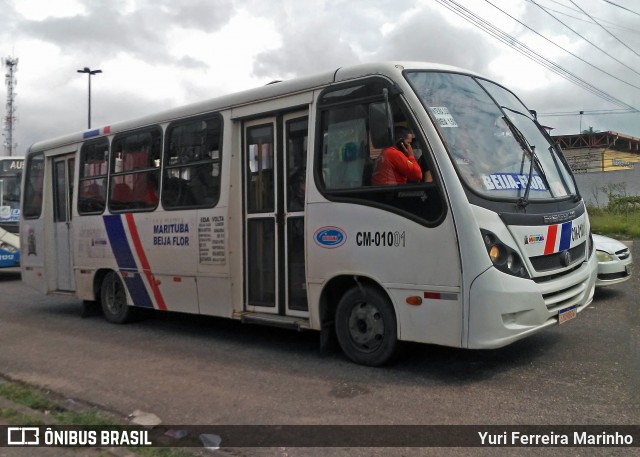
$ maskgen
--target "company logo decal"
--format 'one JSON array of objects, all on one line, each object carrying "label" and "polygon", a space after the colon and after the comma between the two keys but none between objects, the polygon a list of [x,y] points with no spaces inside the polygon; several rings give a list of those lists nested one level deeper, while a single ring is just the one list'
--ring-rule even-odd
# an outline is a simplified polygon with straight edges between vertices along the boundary
[{"label": "company logo decal", "polygon": [[346,242],[347,236],[345,232],[341,229],[337,227],[330,226],[326,226],[319,229],[315,232],[314,237],[315,242],[321,247],[331,249],[336,248],[342,246]]},{"label": "company logo decal", "polygon": [[524,245],[541,243],[545,241],[545,239],[544,235],[540,234],[536,235],[526,235],[524,238]]}]

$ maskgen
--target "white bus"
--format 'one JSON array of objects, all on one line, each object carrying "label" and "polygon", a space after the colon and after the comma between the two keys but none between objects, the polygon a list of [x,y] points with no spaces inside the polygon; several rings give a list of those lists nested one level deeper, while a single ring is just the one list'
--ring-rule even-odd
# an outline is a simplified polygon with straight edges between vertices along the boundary
[{"label": "white bus", "polygon": [[[563,154],[518,98],[502,86],[465,70],[436,64],[397,62],[345,67],[317,76],[282,82],[137,119],[34,144],[28,151],[21,228],[23,281],[45,293],[72,293],[82,300],[99,302],[107,321],[124,324],[141,308],[227,317],[246,322],[320,331],[322,345],[335,335],[345,354],[356,363],[381,366],[395,354],[400,340],[467,348],[497,348],[574,317],[593,301],[596,264],[585,206]],[[393,130],[400,126],[413,135],[413,157],[406,157],[408,165],[417,162],[428,179],[408,179],[406,183],[392,184],[373,179],[393,142]]]}]

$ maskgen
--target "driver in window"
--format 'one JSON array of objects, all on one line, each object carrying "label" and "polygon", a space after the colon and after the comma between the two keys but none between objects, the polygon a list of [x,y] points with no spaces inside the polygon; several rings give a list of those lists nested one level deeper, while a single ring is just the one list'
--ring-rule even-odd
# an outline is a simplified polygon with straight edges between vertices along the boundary
[{"label": "driver in window", "polygon": [[395,144],[386,148],[378,158],[376,162],[376,168],[372,175],[372,185],[392,185],[405,184],[410,181],[415,182],[420,182],[423,178],[423,173],[417,159],[415,158],[411,143],[413,139],[413,135],[410,130],[399,126],[394,132]]}]

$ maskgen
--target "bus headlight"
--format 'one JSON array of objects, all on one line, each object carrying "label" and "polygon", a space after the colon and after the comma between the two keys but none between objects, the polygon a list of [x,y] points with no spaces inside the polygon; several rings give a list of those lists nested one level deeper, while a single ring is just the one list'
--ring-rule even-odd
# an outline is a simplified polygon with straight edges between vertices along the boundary
[{"label": "bus headlight", "polygon": [[502,243],[494,233],[481,229],[482,236],[489,256],[494,266],[501,271],[508,274],[524,278],[530,278],[520,256],[516,251]]},{"label": "bus headlight", "polygon": [[512,253],[507,256],[507,262],[506,260],[507,266],[507,268],[511,270],[514,265],[515,259]]}]

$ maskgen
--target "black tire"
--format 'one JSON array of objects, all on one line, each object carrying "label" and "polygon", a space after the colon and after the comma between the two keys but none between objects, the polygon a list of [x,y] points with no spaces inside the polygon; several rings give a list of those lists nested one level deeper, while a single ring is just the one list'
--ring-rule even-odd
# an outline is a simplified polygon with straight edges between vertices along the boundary
[{"label": "black tire", "polygon": [[346,292],[338,304],[335,319],[335,324],[337,339],[344,353],[355,363],[368,366],[380,366],[392,360],[396,353],[398,348],[396,316],[393,307],[388,298],[376,289],[366,286],[352,288]]},{"label": "black tire", "polygon": [[134,317],[134,309],[127,304],[126,292],[122,283],[117,273],[113,271],[109,271],[104,277],[101,286],[101,305],[104,317],[111,323],[122,324],[132,321]]}]

